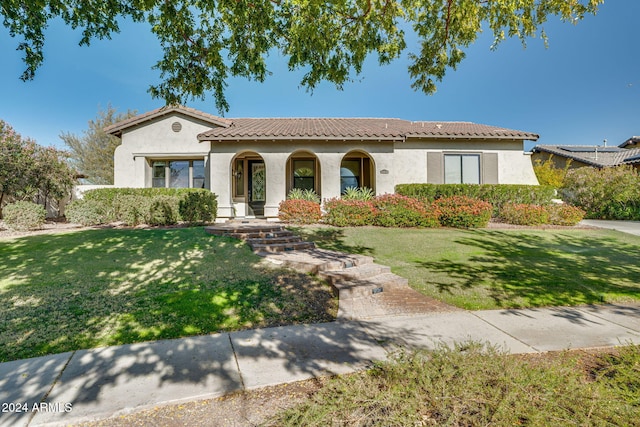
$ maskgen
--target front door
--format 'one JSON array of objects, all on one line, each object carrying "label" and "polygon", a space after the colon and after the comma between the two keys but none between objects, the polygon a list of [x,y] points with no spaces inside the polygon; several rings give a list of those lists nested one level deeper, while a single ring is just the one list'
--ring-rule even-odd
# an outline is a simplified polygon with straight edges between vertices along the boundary
[{"label": "front door", "polygon": [[264,161],[260,160],[248,160],[248,167],[249,173],[248,188],[249,204],[255,216],[264,216],[264,208],[266,197],[266,178]]}]

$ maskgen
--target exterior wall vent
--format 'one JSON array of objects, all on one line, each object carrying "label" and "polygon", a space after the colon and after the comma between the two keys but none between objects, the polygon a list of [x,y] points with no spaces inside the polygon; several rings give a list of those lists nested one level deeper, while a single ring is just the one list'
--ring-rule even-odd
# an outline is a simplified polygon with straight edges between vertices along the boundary
[{"label": "exterior wall vent", "polygon": [[182,127],[181,123],[176,121],[177,122],[173,122],[171,126],[172,130],[177,133],[181,131]]}]

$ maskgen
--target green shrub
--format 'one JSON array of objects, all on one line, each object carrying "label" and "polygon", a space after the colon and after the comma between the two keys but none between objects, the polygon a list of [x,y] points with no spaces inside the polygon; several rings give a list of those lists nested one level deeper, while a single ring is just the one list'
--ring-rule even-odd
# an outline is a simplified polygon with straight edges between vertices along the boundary
[{"label": "green shrub", "polygon": [[548,224],[550,221],[550,215],[546,207],[538,205],[524,204],[513,204],[509,203],[502,206],[500,213],[500,219],[510,224],[521,225],[537,225]]},{"label": "green shrub", "polygon": [[325,201],[324,207],[326,212],[324,218],[324,222],[328,224],[341,227],[350,226],[356,226],[373,225],[375,217],[375,209],[371,201],[355,200],[348,200],[333,198]]},{"label": "green shrub", "polygon": [[3,218],[7,226],[13,230],[23,231],[40,229],[45,222],[46,218],[46,211],[44,206],[28,201],[19,201],[5,205],[3,209]]},{"label": "green shrub", "polygon": [[192,224],[203,223],[207,223],[215,221],[217,214],[217,196],[208,190],[200,189],[184,191],[179,202],[179,213],[181,220]]},{"label": "green shrub", "polygon": [[438,214],[432,209],[428,208],[424,203],[412,198],[396,194],[385,194],[375,198],[373,205],[375,209],[374,218],[375,225],[386,227],[439,227]]},{"label": "green shrub", "polygon": [[588,167],[574,169],[567,172],[561,192],[564,201],[585,210],[587,218],[627,220],[640,220],[640,176],[637,170],[630,166],[621,166],[617,167],[599,169]]},{"label": "green shrub", "polygon": [[86,226],[98,225],[110,222],[106,212],[106,208],[103,203],[95,200],[89,200],[82,199],[78,200],[75,200],[65,207],[65,216],[69,222],[76,223]]},{"label": "green shrub", "polygon": [[342,197],[343,200],[350,200],[369,201],[374,199],[375,195],[374,191],[372,189],[365,187],[347,187]]},{"label": "green shrub", "polygon": [[150,225],[171,225],[177,223],[179,199],[174,196],[155,196],[150,199],[149,211],[147,215],[146,223]]},{"label": "green shrub", "polygon": [[540,184],[550,186],[556,189],[558,189],[562,187],[567,172],[572,162],[572,159],[567,160],[563,168],[559,168],[553,160],[553,154],[547,160],[543,161],[541,159],[537,159],[534,163],[533,168],[539,183]]},{"label": "green shrub", "polygon": [[481,228],[487,226],[492,214],[493,208],[491,204],[482,200],[477,199],[464,196],[449,196],[451,197],[440,198],[434,202],[434,206],[438,213],[439,222],[442,226],[458,228]]},{"label": "green shrub", "polygon": [[551,204],[556,192],[554,188],[549,186],[525,185],[495,184],[400,184],[395,187],[396,193],[430,202],[443,198],[453,196],[464,196],[483,200],[491,204],[494,208],[494,215],[498,215],[501,207],[506,203],[512,203],[546,205]]},{"label": "green shrub", "polygon": [[318,223],[321,218],[321,211],[319,203],[310,200],[294,199],[289,199],[281,202],[279,206],[279,219],[282,221],[300,224],[311,224]]},{"label": "green shrub", "polygon": [[147,223],[151,205],[151,198],[138,195],[122,194],[121,195],[117,195],[113,201],[115,212],[115,219],[122,222],[126,225],[135,226],[142,224]]},{"label": "green shrub", "polygon": [[546,207],[549,213],[549,222],[552,224],[557,225],[574,226],[580,222],[585,216],[585,211],[577,207],[565,204],[557,204]]},{"label": "green shrub", "polygon": [[294,188],[289,193],[287,196],[287,199],[294,200],[304,200],[314,202],[318,204],[321,202],[320,196],[319,196],[312,190],[308,189],[302,190],[304,189]]},{"label": "green shrub", "polygon": [[94,202],[103,206],[106,222],[121,221],[129,225],[135,225],[146,223],[157,225],[166,225],[181,221],[194,224],[211,222],[215,220],[217,212],[217,196],[206,189],[166,188],[102,188],[85,192],[83,200]]}]

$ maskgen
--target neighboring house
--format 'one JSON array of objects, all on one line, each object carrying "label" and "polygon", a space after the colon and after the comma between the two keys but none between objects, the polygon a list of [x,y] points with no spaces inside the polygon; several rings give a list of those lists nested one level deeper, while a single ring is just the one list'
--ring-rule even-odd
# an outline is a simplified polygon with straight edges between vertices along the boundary
[{"label": "neighboring house", "polygon": [[114,167],[114,183],[116,187],[192,187],[209,189],[218,196],[218,218],[260,216],[277,217],[279,204],[292,188],[312,189],[324,199],[340,196],[346,187],[370,187],[376,194],[393,193],[396,185],[402,183],[474,183],[537,184],[529,155],[523,152],[524,140],[538,140],[537,134],[465,122],[414,122],[397,119],[371,118],[222,118],[184,107],[164,107],[109,126],[106,131],[121,138],[123,143],[115,150]]},{"label": "neighboring house", "polygon": [[611,167],[623,165],[631,165],[636,168],[640,168],[640,147],[637,146],[640,141],[640,137],[632,137],[618,146],[571,145],[539,145],[534,147],[532,151],[532,159],[534,163],[538,160],[545,161],[551,158],[556,167],[565,168],[569,161],[569,168],[577,168],[586,166],[600,168]]}]

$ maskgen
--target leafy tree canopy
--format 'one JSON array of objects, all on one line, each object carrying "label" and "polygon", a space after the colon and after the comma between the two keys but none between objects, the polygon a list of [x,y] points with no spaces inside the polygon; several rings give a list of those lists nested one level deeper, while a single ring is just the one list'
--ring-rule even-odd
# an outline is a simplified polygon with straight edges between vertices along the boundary
[{"label": "leafy tree canopy", "polygon": [[455,69],[465,56],[464,50],[477,39],[485,24],[494,35],[493,49],[506,37],[517,37],[524,43],[539,32],[546,41],[543,25],[551,15],[574,24],[588,14],[595,14],[603,0],[217,0],[112,0],[90,1],[62,0],[3,0],[0,6],[4,26],[8,28],[11,36],[21,39],[17,48],[23,52],[26,69],[20,78],[30,80],[43,61],[44,32],[50,19],[58,17],[73,28],[82,28],[81,45],[88,45],[93,38],[107,38],[119,30],[118,19],[125,18],[148,23],[161,44],[163,56],[154,67],[160,71],[161,81],[148,89],[152,96],[164,99],[167,104],[181,104],[212,91],[219,111],[227,111],[229,107],[224,92],[229,76],[241,76],[262,82],[268,74],[266,58],[270,52],[278,51],[288,59],[289,68],[305,70],[301,85],[311,90],[324,79],[340,87],[362,71],[363,62],[369,54],[376,54],[381,65],[399,57],[406,47],[403,27],[412,28],[419,38],[419,49],[409,53],[412,88],[432,94],[448,69]]},{"label": "leafy tree canopy", "polygon": [[70,152],[70,159],[72,164],[78,172],[86,176],[89,183],[96,184],[113,184],[114,164],[113,158],[115,149],[121,142],[120,138],[108,134],[103,130],[108,126],[134,116],[137,112],[129,111],[120,114],[109,104],[106,110],[99,110],[96,118],[89,121],[87,130],[80,136],[69,133],[62,133],[60,137],[68,148]]}]

